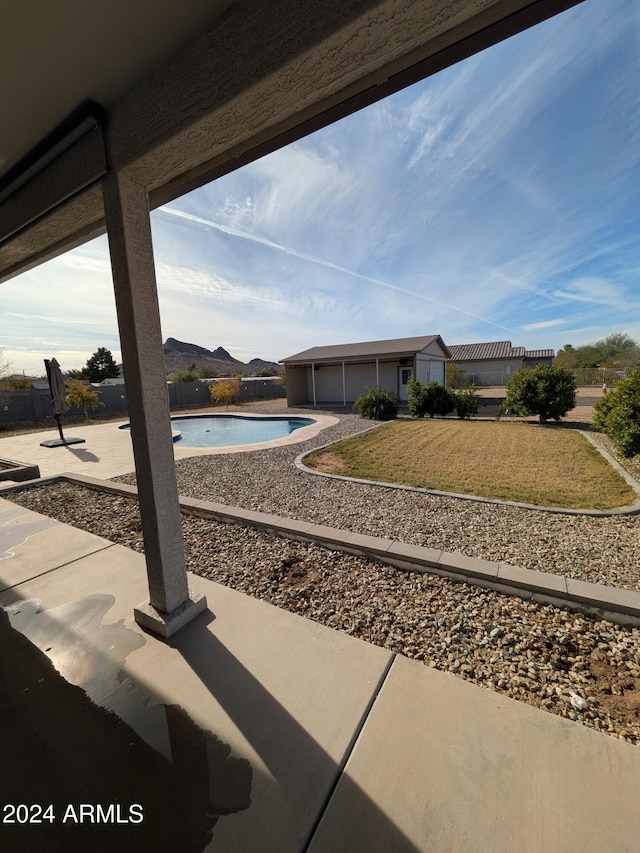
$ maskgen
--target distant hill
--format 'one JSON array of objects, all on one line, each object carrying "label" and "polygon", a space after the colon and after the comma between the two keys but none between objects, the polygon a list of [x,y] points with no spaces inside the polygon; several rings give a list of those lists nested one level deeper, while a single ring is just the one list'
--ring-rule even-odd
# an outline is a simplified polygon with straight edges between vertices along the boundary
[{"label": "distant hill", "polygon": [[254,375],[262,371],[271,370],[282,372],[282,365],[258,358],[252,359],[248,364],[234,358],[222,347],[218,347],[214,350],[210,350],[195,344],[178,341],[174,338],[168,338],[163,345],[166,371],[167,375],[176,372],[185,371],[195,364],[195,370],[199,371],[205,369],[213,375],[218,374],[222,376],[239,374],[248,375]]}]

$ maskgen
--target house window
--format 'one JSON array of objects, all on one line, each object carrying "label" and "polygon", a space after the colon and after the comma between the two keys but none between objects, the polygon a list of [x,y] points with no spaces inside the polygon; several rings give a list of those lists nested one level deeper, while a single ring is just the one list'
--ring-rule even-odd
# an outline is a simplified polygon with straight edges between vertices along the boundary
[{"label": "house window", "polygon": [[412,375],[412,368],[401,368],[401,385],[405,386],[408,382]]}]

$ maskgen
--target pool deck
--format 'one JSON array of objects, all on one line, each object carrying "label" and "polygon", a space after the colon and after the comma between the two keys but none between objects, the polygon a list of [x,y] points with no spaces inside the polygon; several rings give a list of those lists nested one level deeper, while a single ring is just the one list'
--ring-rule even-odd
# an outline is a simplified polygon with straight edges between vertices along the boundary
[{"label": "pool deck", "polygon": [[[39,466],[41,477],[50,477],[64,472],[85,474],[102,479],[108,479],[134,471],[135,466],[130,431],[118,428],[129,421],[124,420],[76,426],[62,426],[65,438],[75,437],[85,439],[85,443],[49,448],[40,446],[40,442],[60,437],[55,426],[49,430],[0,438],[0,457]],[[298,429],[285,437],[262,443],[216,448],[204,448],[182,447],[179,442],[174,442],[174,456],[178,459],[202,455],[210,455],[252,451],[299,443],[315,437],[324,429],[338,422],[338,417],[313,414],[316,424]],[[204,414],[209,415],[233,415],[245,417],[261,417],[247,412],[224,412],[207,410],[189,411],[188,415]]]},{"label": "pool deck", "polygon": [[[28,738],[22,747],[40,794],[63,804],[77,796],[61,782],[55,761],[68,726],[75,728],[63,760],[72,763],[90,749],[96,772],[83,780],[82,802],[93,803],[98,780],[104,796],[129,806],[131,784],[147,817],[147,825],[89,826],[84,833],[57,823],[39,830],[47,850],[104,849],[98,841],[129,850],[201,851],[206,846],[191,843],[151,846],[145,835],[172,805],[153,801],[164,790],[157,774],[170,773],[171,790],[185,790],[189,822],[208,797],[219,817],[207,851],[285,851],[395,853],[443,851],[635,851],[640,833],[640,749],[433,669],[191,574],[191,589],[206,594],[210,608],[168,643],[144,633],[132,618],[133,608],[147,596],[143,556],[0,499],[0,603],[10,614],[14,629],[4,626],[6,677],[1,692],[4,710],[20,719]],[[6,851],[36,849],[33,826],[0,827],[0,846]],[[102,709],[115,710],[128,738],[122,747],[109,728],[118,718],[99,716]],[[6,793],[19,773],[15,763],[3,772]],[[88,741],[74,732],[82,720]],[[16,673],[9,665],[20,655]]]}]

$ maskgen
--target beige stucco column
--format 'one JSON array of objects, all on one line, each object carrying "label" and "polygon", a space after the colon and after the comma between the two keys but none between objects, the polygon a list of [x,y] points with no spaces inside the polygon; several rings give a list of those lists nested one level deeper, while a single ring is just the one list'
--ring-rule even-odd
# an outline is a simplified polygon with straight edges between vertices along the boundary
[{"label": "beige stucco column", "polygon": [[129,413],[137,479],[150,598],[149,602],[135,609],[136,622],[156,633],[167,638],[206,607],[205,597],[191,598],[188,589],[170,422],[169,402],[164,361],[147,194],[145,189],[121,175],[112,173],[103,180],[103,192]]}]

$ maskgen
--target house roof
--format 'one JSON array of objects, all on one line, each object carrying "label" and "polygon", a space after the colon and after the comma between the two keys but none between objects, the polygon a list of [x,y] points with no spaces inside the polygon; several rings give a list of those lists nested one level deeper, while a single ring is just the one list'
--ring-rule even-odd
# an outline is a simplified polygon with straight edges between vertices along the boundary
[{"label": "house roof", "polygon": [[451,358],[454,362],[463,361],[475,361],[495,359],[525,358],[525,347],[513,347],[510,341],[497,341],[449,346],[449,350],[451,354]]},{"label": "house roof", "polygon": [[430,344],[437,341],[442,349],[445,356],[449,358],[449,351],[439,335],[432,335],[386,340],[362,342],[311,348],[281,360],[284,364],[359,358],[373,358],[385,355],[397,355],[401,356],[412,355],[423,350]]},{"label": "house roof", "polygon": [[554,349],[539,349],[537,350],[526,350],[524,355],[526,359],[541,358],[555,358],[555,353]]}]

